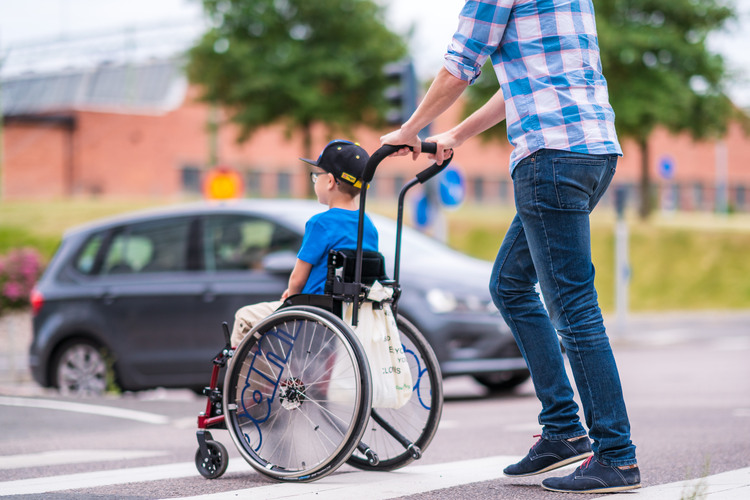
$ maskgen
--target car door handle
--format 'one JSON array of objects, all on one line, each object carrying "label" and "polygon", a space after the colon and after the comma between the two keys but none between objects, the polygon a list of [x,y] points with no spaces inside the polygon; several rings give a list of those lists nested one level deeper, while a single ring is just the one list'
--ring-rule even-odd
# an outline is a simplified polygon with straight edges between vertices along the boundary
[{"label": "car door handle", "polygon": [[117,297],[113,294],[109,292],[104,292],[100,297],[102,301],[105,305],[110,305],[114,303],[116,298]]}]

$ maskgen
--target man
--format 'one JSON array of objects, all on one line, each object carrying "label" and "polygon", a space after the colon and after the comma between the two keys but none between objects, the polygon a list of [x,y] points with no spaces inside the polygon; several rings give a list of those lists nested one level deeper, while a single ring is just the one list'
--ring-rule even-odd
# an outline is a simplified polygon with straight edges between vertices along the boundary
[{"label": "man", "polygon": [[[542,486],[551,491],[603,493],[640,488],[640,476],[618,372],[597,301],[591,257],[589,214],[609,186],[621,153],[600,60],[592,0],[467,0],[460,14],[458,27],[445,55],[445,62],[418,109],[400,129],[380,138],[383,144],[412,145],[415,159],[420,150],[417,132],[446,110],[477,77],[484,62],[490,56],[501,88],[484,106],[451,130],[427,139],[438,144],[436,159],[439,163],[464,141],[507,118],[508,137],[514,149],[509,160],[517,212],[499,250],[490,281],[492,299],[510,327],[529,368],[542,409],[539,418],[543,433],[524,459],[504,469],[506,476],[517,477],[543,473],[588,458],[572,475],[544,479]],[[581,423],[559,346],[558,333],[562,339],[580,396],[592,446]],[[535,289],[537,280],[545,297],[546,311]]]}]

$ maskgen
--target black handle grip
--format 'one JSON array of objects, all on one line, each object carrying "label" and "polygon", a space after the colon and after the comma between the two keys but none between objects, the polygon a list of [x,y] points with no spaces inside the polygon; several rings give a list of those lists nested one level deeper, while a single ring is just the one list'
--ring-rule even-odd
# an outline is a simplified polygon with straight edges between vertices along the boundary
[{"label": "black handle grip", "polygon": [[[371,182],[377,167],[385,158],[405,147],[412,149],[409,145],[394,145],[384,144],[370,156],[363,173],[363,180],[365,184]],[[451,162],[452,156],[441,165],[434,164],[418,174],[417,178],[421,184],[444,169]],[[432,142],[422,142],[421,147],[422,153],[431,154],[436,154],[437,150],[437,144]]]},{"label": "black handle grip", "polygon": [[[417,181],[422,184],[436,175],[446,168],[452,160],[452,156],[448,158],[441,164],[434,163],[433,165],[422,171],[416,174]],[[435,143],[422,143],[425,144],[434,144],[435,146],[431,149],[436,150]]]}]

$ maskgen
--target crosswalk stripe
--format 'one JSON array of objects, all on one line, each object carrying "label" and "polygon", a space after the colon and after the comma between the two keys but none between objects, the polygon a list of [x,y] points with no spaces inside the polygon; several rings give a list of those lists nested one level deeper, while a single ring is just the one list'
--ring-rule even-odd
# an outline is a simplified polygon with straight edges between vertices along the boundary
[{"label": "crosswalk stripe", "polygon": [[64,464],[85,463],[146,458],[166,455],[166,452],[161,451],[127,450],[60,450],[21,455],[0,456],[0,470],[19,469],[23,468],[51,466]]},{"label": "crosswalk stripe", "polygon": [[[81,489],[124,484],[173,479],[198,475],[194,462],[179,463],[102,471],[45,477],[12,481],[0,482],[0,492],[5,495],[39,494],[74,489]],[[248,471],[249,466],[245,463],[235,459],[234,463],[230,462],[228,472]]]},{"label": "crosswalk stripe", "polygon": [[750,468],[745,468],[695,479],[652,486],[629,492],[604,496],[598,498],[609,500],[625,499],[632,500],[678,500],[686,498],[698,498],[712,500],[746,500],[750,498]]},{"label": "crosswalk stripe", "polygon": [[293,498],[324,498],[328,500],[348,500],[362,496],[362,491],[366,491],[368,500],[388,499],[453,487],[466,484],[496,479],[503,476],[502,471],[507,465],[517,462],[521,457],[511,456],[496,456],[485,458],[446,463],[414,466],[391,472],[381,472],[361,471],[337,473],[312,483],[284,483],[239,490],[196,496],[172,500],[218,500],[242,498],[262,498],[266,500]]},{"label": "crosswalk stripe", "polygon": [[[173,500],[219,500],[249,497],[271,500],[292,498],[301,499],[313,498],[331,500],[347,500],[361,496],[361,492],[366,489],[368,499],[388,499],[496,479],[503,477],[502,471],[506,466],[519,460],[519,456],[495,456],[486,458],[427,465],[413,465],[397,471],[387,472],[340,471],[313,483],[280,483],[257,487],[182,498]],[[0,482],[0,489],[3,495],[32,495],[68,490],[173,479],[199,475],[193,462],[178,463]],[[696,479],[652,486],[625,493],[595,497],[602,500],[678,500],[682,498],[705,498],[711,500],[744,500],[750,498],[750,467]],[[234,460],[229,463],[228,473],[253,473],[249,465],[241,460]],[[47,456],[49,465],[60,460],[54,453],[14,456],[20,462],[27,462],[35,456]],[[559,470],[564,474],[568,473],[578,464],[574,464]],[[87,453],[91,456],[91,450],[73,450]]]},{"label": "crosswalk stripe", "polygon": [[126,419],[160,425],[169,423],[169,418],[165,416],[156,414],[139,411],[113,407],[70,402],[65,401],[0,396],[0,405],[22,407],[37,408],[82,413]]}]

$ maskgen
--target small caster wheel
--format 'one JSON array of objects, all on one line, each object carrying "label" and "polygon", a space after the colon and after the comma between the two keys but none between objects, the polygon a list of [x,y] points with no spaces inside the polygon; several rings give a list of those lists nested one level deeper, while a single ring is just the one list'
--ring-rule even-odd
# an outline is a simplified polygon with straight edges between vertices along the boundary
[{"label": "small caster wheel", "polygon": [[205,444],[209,454],[205,457],[201,452],[200,448],[196,451],[195,462],[197,468],[201,475],[208,479],[214,479],[222,476],[227,469],[228,465],[228,454],[225,446],[218,442],[211,440],[207,440]]}]

